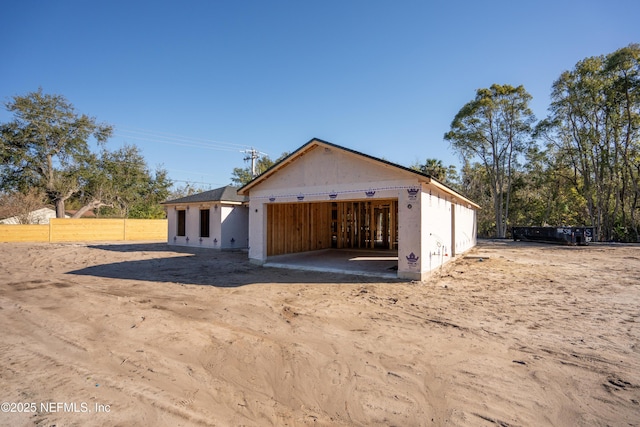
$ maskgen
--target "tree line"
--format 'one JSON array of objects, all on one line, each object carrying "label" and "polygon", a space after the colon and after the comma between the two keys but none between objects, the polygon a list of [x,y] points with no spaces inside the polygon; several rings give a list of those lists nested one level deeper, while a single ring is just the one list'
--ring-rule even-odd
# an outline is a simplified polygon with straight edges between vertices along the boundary
[{"label": "tree line", "polygon": [[632,44],[607,55],[590,57],[578,62],[572,70],[566,71],[553,83],[548,117],[537,121],[529,107],[531,97],[523,86],[495,85],[477,91],[475,98],[461,108],[444,137],[463,160],[462,170],[456,176],[437,168],[434,176],[443,180],[482,206],[478,223],[479,233],[484,236],[507,237],[510,226],[585,225],[596,227],[600,240],[640,242],[640,44]]},{"label": "tree line", "polygon": [[[518,86],[494,84],[477,90],[474,98],[463,106],[455,116],[444,138],[463,162],[460,171],[453,165],[445,166],[440,159],[429,158],[423,163],[416,162],[409,167],[429,175],[465,195],[483,208],[478,213],[478,234],[484,237],[508,238],[511,226],[539,226],[580,225],[596,227],[599,240],[640,242],[640,44],[632,44],[610,54],[587,58],[577,63],[574,69],[563,72],[553,84],[548,117],[538,121],[529,106],[532,97],[522,85]],[[238,185],[245,184],[252,179],[250,169],[235,168],[232,179]],[[263,172],[274,163],[267,156],[258,163],[258,173]]]},{"label": "tree line", "polygon": [[[599,240],[640,242],[640,44],[631,44],[610,54],[585,58],[553,82],[548,116],[538,122],[529,106],[532,97],[524,87],[498,84],[477,90],[474,98],[459,110],[444,137],[462,160],[461,170],[432,158],[411,167],[429,175],[460,192],[483,207],[478,214],[478,231],[481,236],[508,237],[510,226],[577,225],[596,226]],[[105,148],[114,128],[76,111],[63,96],[44,94],[41,89],[23,96],[15,96],[5,107],[14,114],[14,120],[0,125],[0,215],[7,202],[24,207],[46,202],[53,204],[60,218],[71,204],[76,210],[76,217],[89,209],[108,216],[155,218],[165,216],[160,203],[170,195],[171,182],[165,169],[149,170],[137,146],[129,145],[113,151]],[[250,168],[234,168],[231,179],[234,184],[243,185],[253,178]],[[257,172],[261,173],[277,162],[263,156],[257,162]],[[90,139],[100,148],[96,152],[89,149]]]}]

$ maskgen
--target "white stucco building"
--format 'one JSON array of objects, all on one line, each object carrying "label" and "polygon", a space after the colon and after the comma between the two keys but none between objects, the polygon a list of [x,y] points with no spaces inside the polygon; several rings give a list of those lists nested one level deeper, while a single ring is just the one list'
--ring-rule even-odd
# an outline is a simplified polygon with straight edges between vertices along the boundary
[{"label": "white stucco building", "polygon": [[[56,218],[56,213],[55,209],[45,207],[30,212],[22,217],[16,216],[11,217],[0,220],[0,224],[48,224],[51,218]],[[68,218],[71,216],[67,215],[64,217]]]},{"label": "white stucco building", "polygon": [[334,248],[339,249],[366,249],[398,252],[398,277],[415,280],[423,280],[429,272],[473,247],[476,243],[476,213],[479,206],[455,191],[425,174],[318,139],[313,139],[246,185],[238,190],[238,195],[249,197],[249,259],[257,263],[265,263],[268,257],[283,254]]},{"label": "white stucco building", "polygon": [[237,195],[237,188],[232,186],[227,186],[169,201],[163,203],[167,212],[168,226],[168,244],[173,245],[204,247],[219,249],[246,249],[248,245],[248,214],[247,197]]}]

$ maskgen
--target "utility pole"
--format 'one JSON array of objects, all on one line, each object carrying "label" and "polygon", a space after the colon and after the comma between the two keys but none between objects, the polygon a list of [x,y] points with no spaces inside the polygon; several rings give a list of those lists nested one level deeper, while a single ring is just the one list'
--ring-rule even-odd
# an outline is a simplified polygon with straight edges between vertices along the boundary
[{"label": "utility pole", "polygon": [[251,168],[252,178],[255,178],[257,176],[256,167],[256,161],[260,156],[262,154],[266,154],[260,152],[256,150],[252,147],[251,149],[240,151],[248,155],[243,159],[246,161],[251,161]]}]

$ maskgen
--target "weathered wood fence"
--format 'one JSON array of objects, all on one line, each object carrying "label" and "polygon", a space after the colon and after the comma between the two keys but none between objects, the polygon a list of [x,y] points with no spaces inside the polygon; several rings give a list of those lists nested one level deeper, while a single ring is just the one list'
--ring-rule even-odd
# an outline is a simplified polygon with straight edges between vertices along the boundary
[{"label": "weathered wood fence", "polygon": [[119,241],[167,241],[168,229],[167,220],[123,219],[51,219],[49,225],[0,225],[0,242],[74,242]]}]

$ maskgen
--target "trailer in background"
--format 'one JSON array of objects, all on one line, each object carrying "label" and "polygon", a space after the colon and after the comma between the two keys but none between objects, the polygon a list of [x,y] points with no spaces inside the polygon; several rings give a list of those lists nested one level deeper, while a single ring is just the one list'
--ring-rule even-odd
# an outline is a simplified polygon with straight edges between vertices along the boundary
[{"label": "trailer in background", "polygon": [[514,241],[520,240],[525,241],[534,241],[572,245],[587,245],[592,242],[595,235],[595,227],[512,227],[512,234]]}]

